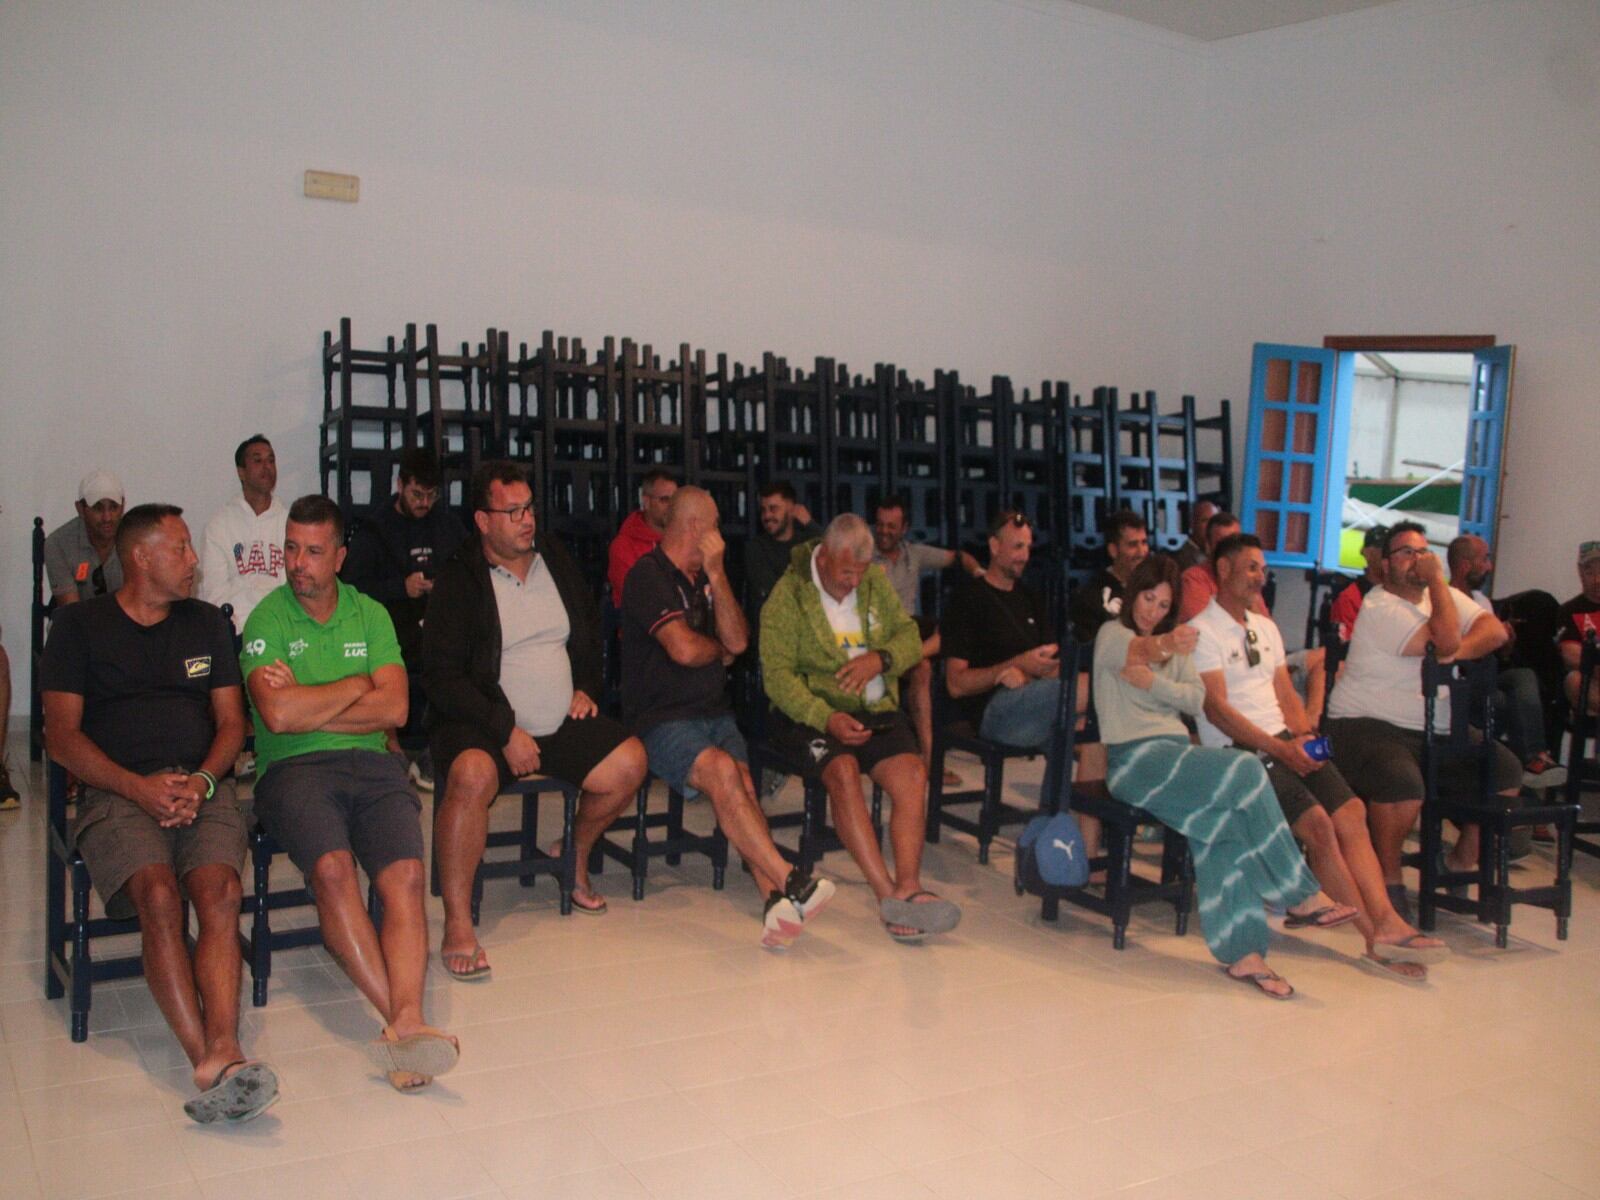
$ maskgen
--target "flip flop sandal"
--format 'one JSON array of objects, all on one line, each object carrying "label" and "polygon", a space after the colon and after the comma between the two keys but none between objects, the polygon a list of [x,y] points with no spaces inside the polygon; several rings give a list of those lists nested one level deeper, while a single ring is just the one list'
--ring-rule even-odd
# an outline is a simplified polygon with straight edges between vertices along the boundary
[{"label": "flip flop sandal", "polygon": [[436,1032],[418,1033],[395,1040],[382,1036],[365,1044],[364,1049],[369,1059],[385,1074],[396,1071],[419,1075],[438,1076],[450,1070],[459,1061],[459,1050],[446,1036]]},{"label": "flip flop sandal", "polygon": [[[1284,924],[1285,929],[1312,928],[1321,930],[1332,929],[1356,919],[1360,911],[1350,906],[1328,905],[1303,915],[1297,915],[1291,912],[1286,913]],[[1327,915],[1340,913],[1341,907],[1347,911],[1331,919],[1325,919]]]},{"label": "flip flop sandal", "polygon": [[[927,891],[920,891],[905,900],[887,897],[880,901],[880,916],[885,922],[917,929],[924,934],[935,934],[948,932],[956,928],[961,918],[961,911],[958,906]],[[922,903],[916,902],[919,897],[933,897]]]},{"label": "flip flop sandal", "polygon": [[1290,1000],[1296,993],[1291,985],[1286,993],[1271,992],[1264,986],[1266,982],[1286,982],[1275,972],[1270,970],[1253,972],[1241,975],[1234,973],[1225,966],[1220,969],[1231,980],[1252,986],[1262,994],[1274,1000]]},{"label": "flip flop sandal", "polygon": [[893,926],[901,925],[899,921],[891,922],[886,919],[883,923],[885,930],[892,939],[901,944],[920,944],[927,935],[925,931],[919,931],[912,933],[895,933]]},{"label": "flip flop sandal", "polygon": [[[453,979],[464,982],[480,982],[488,979],[492,973],[492,967],[488,964],[482,947],[478,946],[471,952],[446,952],[441,950],[439,955],[441,963],[446,973]],[[449,966],[452,959],[468,959],[471,964],[467,970],[459,971]],[[479,958],[484,958],[483,963],[479,963]]]},{"label": "flip flop sandal", "polygon": [[595,916],[604,915],[607,911],[607,903],[604,897],[592,892],[588,893],[594,897],[595,903],[585,903],[579,898],[579,893],[575,890],[572,894],[572,910],[583,915]]},{"label": "flip flop sandal", "polygon": [[[232,1123],[242,1123],[260,1115],[278,1099],[278,1081],[272,1069],[264,1063],[247,1060],[238,1060],[226,1065],[214,1079],[212,1085],[184,1104],[184,1113],[197,1123],[209,1124],[220,1120]],[[236,1067],[233,1074],[223,1077],[227,1072]]]},{"label": "flip flop sandal", "polygon": [[392,1088],[402,1094],[412,1094],[419,1093],[433,1082],[433,1077],[400,1071],[386,1071],[386,1078]]},{"label": "flip flop sandal", "polygon": [[1386,963],[1412,963],[1420,965],[1429,965],[1441,962],[1448,958],[1451,952],[1447,946],[1442,945],[1434,947],[1414,945],[1418,940],[1428,936],[1421,933],[1416,933],[1397,943],[1374,942],[1371,952],[1373,958]]},{"label": "flip flop sandal", "polygon": [[1368,954],[1364,954],[1357,960],[1363,969],[1380,976],[1412,986],[1427,985],[1428,978],[1425,968],[1420,976],[1415,976],[1394,969],[1406,964],[1399,960],[1387,961]]}]

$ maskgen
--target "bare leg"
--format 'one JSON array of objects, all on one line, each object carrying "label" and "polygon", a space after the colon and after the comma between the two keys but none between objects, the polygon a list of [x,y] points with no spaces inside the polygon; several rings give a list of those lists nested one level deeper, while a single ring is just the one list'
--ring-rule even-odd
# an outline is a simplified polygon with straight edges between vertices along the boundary
[{"label": "bare leg", "polygon": [[473,749],[462,752],[452,761],[441,799],[436,799],[435,844],[445,921],[440,954],[451,962],[453,969],[465,972],[480,964],[488,965],[471,923],[471,901],[474,877],[485,850],[489,808],[499,790],[499,769],[493,758],[484,751]]},{"label": "bare leg", "polygon": [[689,784],[710,798],[719,826],[735,849],[750,867],[761,895],[765,897],[774,891],[782,891],[789,867],[772,841],[765,818],[756,799],[754,786],[748,768],[717,747],[708,747],[697,756],[688,777]]},{"label": "bare leg", "polygon": [[1401,867],[1404,839],[1415,824],[1422,805],[1420,798],[1390,803],[1370,804],[1367,809],[1372,844],[1382,870],[1384,882],[1391,885],[1402,883]]},{"label": "bare leg", "polygon": [[206,1028],[202,1017],[193,968],[184,936],[182,901],[177,879],[170,865],[154,864],[139,869],[124,886],[140,920],[144,975],[152,995],[195,1070],[196,1087],[209,1086],[213,1079],[200,1075],[200,1065],[208,1061]]},{"label": "bare leg", "polygon": [[241,882],[238,872],[229,864],[217,863],[196,868],[187,874],[182,883],[197,914],[199,930],[193,957],[193,978],[199,994],[203,1023],[204,1055],[195,1065],[196,1085],[203,1088],[214,1082],[225,1067],[244,1058],[238,1039],[238,1022],[241,957],[238,922],[241,899]]},{"label": "bare leg", "polygon": [[612,822],[634,799],[647,771],[648,761],[643,745],[637,738],[630,737],[619,745],[589,773],[582,783],[583,790],[575,822],[574,836],[577,860],[575,893],[592,902],[594,898],[587,869],[588,857],[598,839]]},{"label": "bare leg", "polygon": [[[854,755],[844,754],[831,759],[822,769],[821,778],[827,793],[837,831],[845,847],[862,872],[877,898],[881,900],[895,892],[895,885],[888,872],[866,808],[859,765]],[[905,756],[917,763],[915,756]]]},{"label": "bare leg", "polygon": [[[1368,831],[1366,807],[1360,800],[1349,800],[1333,814],[1332,821],[1343,859],[1359,891],[1363,916],[1357,923],[1367,941],[1369,952],[1374,942],[1398,943],[1417,935],[1418,931],[1401,917],[1394,909],[1384,885],[1383,874]],[[1417,943],[1424,946],[1443,945],[1437,939],[1426,938]]]},{"label": "bare leg", "polygon": [[373,926],[361,894],[355,860],[350,852],[341,850],[324,854],[312,867],[312,884],[325,947],[352,981],[387,1023],[392,1010],[388,973],[378,935]]},{"label": "bare leg", "polygon": [[[1341,852],[1341,846],[1333,820],[1322,807],[1314,806],[1299,817],[1291,828],[1296,838],[1305,845],[1310,867],[1325,892],[1337,903],[1357,908],[1358,912],[1355,923],[1369,947],[1373,939],[1374,927],[1363,905],[1363,896]],[[1347,802],[1346,809],[1356,802]]]},{"label": "bare leg", "polygon": [[892,804],[889,831],[895,862],[893,895],[906,900],[921,891],[920,864],[925,841],[924,834],[926,819],[926,778],[920,769],[920,763],[909,755],[898,755],[877,764],[871,776],[888,794]]},{"label": "bare leg", "polygon": [[902,695],[915,732],[925,773],[930,769],[932,736],[931,665],[926,656],[901,677]]},{"label": "bare leg", "polygon": [[390,863],[379,872],[374,882],[383,906],[383,924],[379,940],[389,1002],[387,1010],[381,1010],[389,1027],[402,1038],[425,1028],[422,1016],[422,1000],[428,953],[428,937],[423,898],[424,870],[420,859],[408,858]]}]

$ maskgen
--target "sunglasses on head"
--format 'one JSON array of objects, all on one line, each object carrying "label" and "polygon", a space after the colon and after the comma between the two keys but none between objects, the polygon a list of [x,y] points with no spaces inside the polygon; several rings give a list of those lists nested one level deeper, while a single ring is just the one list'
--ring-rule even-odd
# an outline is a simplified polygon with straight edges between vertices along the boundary
[{"label": "sunglasses on head", "polygon": [[1249,667],[1253,668],[1259,666],[1262,658],[1258,645],[1258,634],[1254,628],[1246,630],[1246,657]]},{"label": "sunglasses on head", "polygon": [[1031,521],[1024,513],[1014,510],[1006,510],[999,514],[992,525],[992,533],[997,534],[1007,527],[1022,528],[1031,527]]}]

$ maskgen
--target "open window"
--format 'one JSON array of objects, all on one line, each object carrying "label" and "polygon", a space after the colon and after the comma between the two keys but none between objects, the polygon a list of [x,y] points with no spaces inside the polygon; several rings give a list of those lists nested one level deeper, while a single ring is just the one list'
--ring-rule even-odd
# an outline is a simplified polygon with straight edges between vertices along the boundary
[{"label": "open window", "polygon": [[1261,538],[1269,565],[1324,570],[1361,570],[1360,546],[1367,528],[1417,520],[1440,551],[1459,533],[1473,533],[1495,546],[1515,347],[1493,345],[1492,337],[1476,338],[1330,338],[1324,348],[1257,344],[1254,355],[1240,514],[1245,526]]}]

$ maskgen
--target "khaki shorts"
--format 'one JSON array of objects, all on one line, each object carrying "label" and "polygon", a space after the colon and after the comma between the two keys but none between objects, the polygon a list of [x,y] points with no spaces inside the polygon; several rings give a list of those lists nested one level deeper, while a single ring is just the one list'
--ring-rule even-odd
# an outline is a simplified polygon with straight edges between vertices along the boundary
[{"label": "khaki shorts", "polygon": [[124,893],[126,884],[136,872],[151,865],[169,865],[180,882],[195,868],[220,863],[240,871],[247,851],[248,815],[231,778],[219,781],[213,797],[201,804],[195,821],[186,827],[164,828],[134,801],[108,790],[82,786],[72,835],[109,916],[120,920],[135,915],[132,900]]}]

